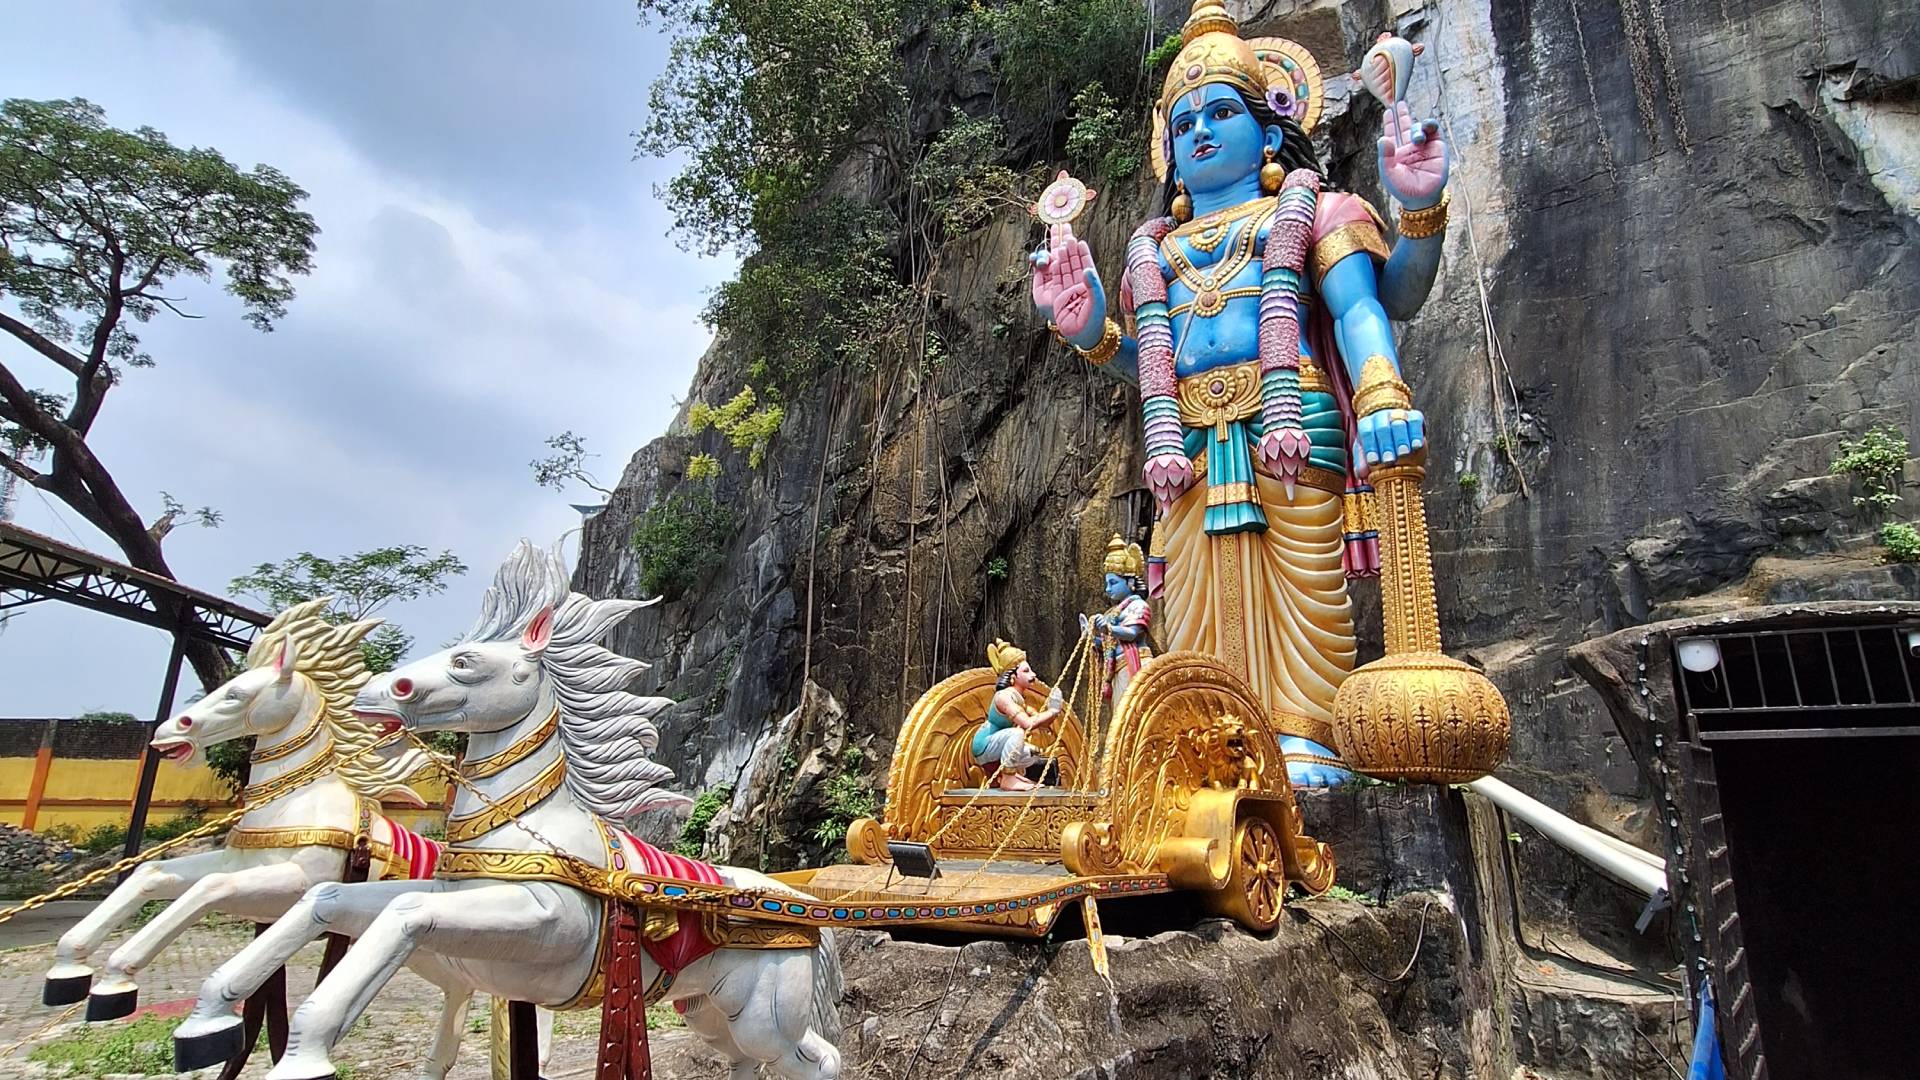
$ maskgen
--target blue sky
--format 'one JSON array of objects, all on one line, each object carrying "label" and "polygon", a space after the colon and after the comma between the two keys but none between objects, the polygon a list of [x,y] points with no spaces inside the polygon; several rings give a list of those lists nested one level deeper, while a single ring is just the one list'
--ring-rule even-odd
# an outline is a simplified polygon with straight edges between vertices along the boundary
[{"label": "blue sky", "polygon": [[[621,0],[532,5],[491,1],[434,4],[16,3],[7,6],[8,63],[0,75],[0,97],[88,97],[119,127],[156,126],[177,143],[212,146],[243,167],[271,163],[304,187],[321,229],[314,267],[275,333],[255,333],[216,285],[176,285],[200,320],[159,319],[139,330],[158,366],[130,373],[109,399],[91,443],[149,519],[165,489],[190,505],[213,504],[227,515],[219,530],[179,529],[166,542],[169,559],[184,582],[216,592],[252,565],[307,550],[331,556],[396,542],[452,549],[474,569],[446,594],[388,612],[428,649],[468,626],[492,569],[522,535],[546,543],[579,522],[566,497],[534,487],[528,465],[546,436],[567,428],[587,437],[601,481],[610,484],[634,449],[664,430],[711,335],[698,318],[709,290],[733,273],[731,262],[684,254],[665,237],[671,218],[651,193],[674,163],[634,158],[631,132],[643,122],[647,89],[665,60],[666,40]],[[0,716],[70,715],[101,708],[151,716],[168,644],[158,632],[50,603],[22,611],[0,635]],[[15,509],[20,524],[113,556],[118,552],[73,513],[28,491]],[[54,369],[0,337],[0,358],[30,383],[61,390]]]}]

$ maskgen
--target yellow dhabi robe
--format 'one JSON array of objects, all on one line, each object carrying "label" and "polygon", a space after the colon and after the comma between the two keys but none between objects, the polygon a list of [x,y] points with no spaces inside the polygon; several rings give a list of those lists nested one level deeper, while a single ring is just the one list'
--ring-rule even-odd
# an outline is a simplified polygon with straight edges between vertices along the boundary
[{"label": "yellow dhabi robe", "polygon": [[1162,610],[1170,648],[1209,652],[1246,679],[1270,711],[1300,717],[1309,723],[1283,726],[1327,744],[1333,703],[1339,685],[1355,665],[1354,623],[1348,598],[1343,560],[1343,501],[1338,494],[1297,484],[1290,502],[1280,482],[1260,473],[1256,478],[1259,500],[1269,525],[1265,531],[1215,536],[1204,531],[1209,486],[1202,482],[1181,496],[1158,523],[1157,545],[1166,558]]}]

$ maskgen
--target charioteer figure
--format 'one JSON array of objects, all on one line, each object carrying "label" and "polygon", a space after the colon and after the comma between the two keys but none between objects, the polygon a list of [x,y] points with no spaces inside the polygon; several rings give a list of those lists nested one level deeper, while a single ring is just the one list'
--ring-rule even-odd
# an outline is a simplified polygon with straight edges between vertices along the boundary
[{"label": "charioteer figure", "polygon": [[1346,580],[1380,573],[1380,543],[1371,520],[1368,473],[1424,457],[1426,423],[1402,377],[1390,319],[1410,319],[1423,303],[1437,274],[1447,215],[1448,156],[1433,120],[1416,124],[1403,98],[1412,51],[1377,48],[1366,82],[1392,85],[1378,151],[1383,185],[1400,206],[1397,244],[1387,245],[1382,218],[1360,196],[1333,190],[1308,136],[1324,107],[1320,67],[1305,47],[1280,38],[1245,39],[1217,0],[1197,0],[1154,110],[1151,155],[1167,213],[1140,226],[1128,245],[1117,313],[1088,247],[1064,220],[1053,222],[1047,246],[1031,255],[1033,299],[1058,336],[1092,363],[1140,386],[1148,484],[1159,507],[1146,577],[1166,624],[1163,645],[1210,654],[1245,679],[1289,737],[1282,742],[1295,785],[1335,785],[1349,776],[1331,746],[1335,696],[1357,658]]},{"label": "charioteer figure", "polygon": [[1030,732],[1050,724],[1061,713],[1062,703],[1058,689],[1049,696],[1046,709],[1038,713],[1030,712],[1023,693],[1038,680],[1024,651],[999,639],[988,647],[988,659],[997,681],[996,692],[991,700],[985,721],[976,731],[970,744],[973,759],[999,788],[1010,791],[1029,791],[1038,785],[1025,774],[1034,765],[1044,761],[1045,755],[1027,738]]},{"label": "charioteer figure", "polygon": [[1146,594],[1144,553],[1137,543],[1128,543],[1116,533],[1110,541],[1103,564],[1105,596],[1114,603],[1107,611],[1090,619],[1082,617],[1082,632],[1091,632],[1101,662],[1104,692],[1112,703],[1117,704],[1143,663],[1153,655],[1147,636],[1152,622],[1152,610]]}]

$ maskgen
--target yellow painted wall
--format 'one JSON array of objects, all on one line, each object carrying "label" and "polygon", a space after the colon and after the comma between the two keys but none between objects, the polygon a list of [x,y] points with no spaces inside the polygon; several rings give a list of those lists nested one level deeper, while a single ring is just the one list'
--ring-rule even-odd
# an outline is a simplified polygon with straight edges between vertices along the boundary
[{"label": "yellow painted wall", "polygon": [[[70,826],[84,833],[101,824],[127,824],[139,775],[139,760],[64,759],[57,756],[52,760],[35,827],[39,831],[54,826]],[[192,803],[210,809],[228,809],[234,804],[229,786],[203,764],[188,769],[162,761],[157,772],[149,820],[156,822],[179,817]],[[21,825],[34,768],[33,757],[0,757],[0,822]],[[417,780],[415,788],[428,803],[427,811],[393,805],[386,807],[386,812],[414,831],[440,831],[444,818],[445,780],[436,775]]]}]

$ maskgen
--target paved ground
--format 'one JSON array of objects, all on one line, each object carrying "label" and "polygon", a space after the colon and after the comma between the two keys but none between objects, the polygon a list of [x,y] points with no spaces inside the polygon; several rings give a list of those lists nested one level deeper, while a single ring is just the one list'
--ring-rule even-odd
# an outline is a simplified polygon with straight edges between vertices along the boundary
[{"label": "paved ground", "polygon": [[[64,1010],[49,1009],[40,1003],[43,975],[50,962],[55,938],[91,905],[80,902],[23,924],[17,919],[6,925],[8,947],[0,950],[0,1078],[42,1078],[52,1075],[46,1067],[25,1060],[34,1047],[83,1027],[77,1011],[60,1023]],[[441,1005],[440,991],[407,970],[393,980],[335,1054],[335,1062],[348,1066],[351,1080],[381,1080],[414,1076],[430,1042]],[[215,919],[183,935],[141,978],[141,1006],[162,1012],[186,1010],[205,974],[243,947],[253,934],[247,924]],[[591,1077],[599,1012],[587,1010],[561,1015],[556,1022],[556,1045],[547,1073],[551,1080]],[[696,1041],[685,1031],[656,1032],[654,1049],[661,1076],[700,1078],[725,1076],[725,1069],[705,1054],[686,1055]],[[490,1006],[486,996],[477,994],[469,1010],[466,1036],[451,1080],[485,1080],[490,1074],[487,1040]],[[288,972],[294,1005],[312,988],[321,951],[318,943],[299,953]],[[251,1063],[243,1076],[252,1080],[263,1077],[268,1067],[263,1055]]]}]

